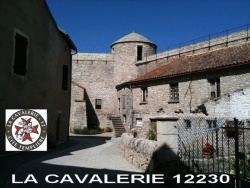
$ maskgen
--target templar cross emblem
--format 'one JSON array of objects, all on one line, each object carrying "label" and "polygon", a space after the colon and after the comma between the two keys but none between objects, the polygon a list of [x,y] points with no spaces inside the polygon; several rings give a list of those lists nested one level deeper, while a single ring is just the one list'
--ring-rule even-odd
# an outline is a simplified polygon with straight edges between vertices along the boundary
[{"label": "templar cross emblem", "polygon": [[15,135],[18,136],[16,137],[21,136],[22,140],[23,143],[26,140],[28,140],[32,142],[33,142],[30,134],[33,133],[39,134],[37,128],[38,130],[38,125],[32,126],[31,118],[27,119],[21,118],[23,120],[17,124],[22,126],[19,126],[15,125],[16,130]]}]

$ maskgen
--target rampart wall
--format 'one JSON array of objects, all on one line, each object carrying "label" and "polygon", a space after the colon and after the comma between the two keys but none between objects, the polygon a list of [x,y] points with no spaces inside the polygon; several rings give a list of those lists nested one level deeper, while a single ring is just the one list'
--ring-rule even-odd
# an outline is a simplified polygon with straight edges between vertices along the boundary
[{"label": "rampart wall", "polygon": [[186,55],[192,55],[206,52],[229,47],[238,45],[243,44],[247,42],[249,42],[250,34],[250,29],[238,32],[219,37],[217,36],[212,36],[215,38],[211,38],[208,36],[207,40],[200,42],[195,42],[192,44],[181,47],[176,46],[176,48],[174,49],[146,57],[141,61],[137,62],[136,65],[138,69],[138,76],[140,76],[162,65],[170,62],[173,60]]}]

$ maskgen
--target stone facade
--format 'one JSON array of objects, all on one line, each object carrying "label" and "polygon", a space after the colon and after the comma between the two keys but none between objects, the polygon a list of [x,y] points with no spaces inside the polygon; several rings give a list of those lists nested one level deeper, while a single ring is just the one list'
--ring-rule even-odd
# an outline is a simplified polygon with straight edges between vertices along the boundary
[{"label": "stone facade", "polygon": [[[184,57],[198,56],[201,54],[208,54],[215,51],[249,43],[249,30],[235,32],[225,36],[211,36],[207,40],[171,50],[161,53],[156,54],[156,45],[144,37],[134,33],[128,35],[115,42],[111,46],[111,54],[84,54],[80,53],[75,56],[73,62],[75,62],[73,69],[73,80],[85,86],[93,108],[100,125],[100,126],[111,125],[111,123],[106,116],[113,115],[119,115],[126,129],[129,130],[133,128],[137,128],[140,136],[145,137],[149,127],[151,117],[167,115],[176,115],[182,113],[188,114],[200,112],[199,107],[211,101],[211,88],[210,80],[219,77],[220,81],[220,94],[221,96],[249,87],[249,66],[247,65],[230,69],[220,70],[212,70],[201,73],[194,73],[190,75],[175,76],[162,79],[157,79],[152,82],[141,82],[133,85],[133,80],[139,78],[147,73]],[[170,100],[171,94],[171,85],[178,83],[179,101],[175,102]],[[99,98],[108,101],[108,107],[100,110],[94,108],[94,100]],[[142,101],[142,94],[145,87],[147,90],[145,96],[147,95],[147,101]],[[138,46],[142,48],[140,56],[138,59]],[[128,83],[132,81],[130,85],[121,85],[124,83]],[[212,114],[212,110],[208,110],[208,113]],[[74,97],[74,92],[71,97]]]},{"label": "stone facade", "polygon": [[[111,121],[107,117],[108,114],[114,114],[115,109],[115,105],[114,100],[116,103],[116,94],[113,76],[114,66],[114,62],[113,57],[109,54],[95,54],[81,53],[73,56],[73,66],[72,70],[73,74],[72,77],[73,81],[81,85],[86,89],[85,91],[86,93],[84,101],[80,103],[75,100],[79,98],[79,94],[77,90],[72,90],[72,98],[71,115],[74,119],[71,123],[71,127],[79,123],[85,126],[85,125],[90,124],[86,127],[101,127],[112,126]],[[86,115],[88,113],[88,118],[83,118],[82,110],[84,110]],[[100,108],[96,107],[96,100],[100,100]],[[88,106],[85,110],[85,106],[88,105]],[[85,103],[89,101],[89,103]]]},{"label": "stone facade", "polygon": [[[67,141],[68,137],[70,105],[71,86],[70,85],[72,57],[71,50],[76,51],[76,48],[70,39],[68,35],[58,28],[47,6],[46,1],[4,0],[0,2],[0,27],[1,33],[0,38],[2,42],[1,47],[1,66],[0,71],[1,75],[0,84],[1,88],[0,93],[0,136],[1,140],[0,145],[1,151],[4,147],[5,139],[4,140],[5,118],[5,109],[47,109],[48,115],[48,119],[47,123],[48,127],[48,145],[52,146],[58,143]],[[17,40],[18,37],[25,41],[25,44]],[[19,56],[15,54],[19,49]],[[19,62],[16,66],[15,61]],[[6,19],[6,14],[9,17]]]},{"label": "stone facade", "polygon": [[205,103],[206,108],[209,114],[213,116],[223,116],[236,117],[240,119],[245,119],[250,117],[250,86],[246,88],[237,90],[234,92],[223,95],[220,99],[216,100],[211,100]]},{"label": "stone facade", "polygon": [[[148,90],[148,98],[146,103],[141,102],[141,98],[142,92],[140,87],[145,87],[145,85],[133,86],[132,91],[128,89],[126,97],[132,101],[133,107],[130,105],[126,107],[133,111],[133,113],[127,113],[127,119],[133,122],[133,126],[141,131],[147,132],[150,123],[150,119],[155,117],[168,115],[169,116],[175,116],[179,114],[191,114],[196,113],[200,105],[204,104],[207,109],[207,115],[219,115],[240,117],[244,114],[249,116],[249,110],[250,108],[247,90],[245,95],[238,96],[242,90],[249,87],[249,83],[250,73],[246,73],[246,70],[249,70],[249,64],[244,67],[233,70],[231,69],[229,74],[228,70],[222,71],[213,71],[204,75],[196,75],[187,78],[183,77],[176,79],[167,79],[153,85],[146,85]],[[220,77],[220,87],[221,97],[211,100],[209,79],[215,76]],[[170,97],[170,84],[178,81],[179,93],[179,102],[171,102]],[[137,123],[138,119],[142,119],[143,127],[138,127]],[[230,95],[230,100],[226,100],[226,96]],[[123,96],[124,89],[119,91]],[[239,93],[237,98],[235,92]]]},{"label": "stone facade", "polygon": [[185,46],[181,47],[176,46],[176,48],[169,50],[165,52],[159,53],[149,56],[149,55],[136,63],[136,65],[138,68],[138,76],[140,76],[166,63],[178,58],[182,56],[193,55],[207,52],[223,48],[231,47],[234,46],[244,44],[249,40],[250,35],[250,31],[246,28],[241,28],[247,30],[230,33],[232,34],[223,33],[224,35],[220,37],[211,35],[205,38],[199,39],[201,40],[205,40],[201,42],[197,42],[193,41],[194,42],[189,45],[185,44],[183,45]]},{"label": "stone facade", "polygon": [[[71,97],[71,107],[70,126],[70,132],[75,132],[75,130],[84,129],[84,127],[87,127],[87,122],[86,103],[86,99],[85,92],[86,92],[84,87],[80,85],[75,82],[72,82],[72,88],[71,90],[73,94],[74,92],[74,97]],[[80,119],[83,121],[78,121],[78,119]]]},{"label": "stone facade", "polygon": [[[117,41],[111,45],[112,50],[111,54],[80,53],[73,56],[72,80],[77,83],[85,87],[90,100],[89,107],[86,108],[87,112],[90,108],[92,112],[91,115],[87,117],[88,122],[80,116],[82,107],[77,107],[74,101],[74,99],[79,97],[77,91],[73,90],[72,95],[72,101],[71,116],[73,116],[75,120],[78,119],[78,123],[72,119],[72,126],[76,126],[73,124],[78,124],[84,121],[88,124],[88,127],[94,127],[99,126],[101,127],[112,126],[112,122],[107,116],[120,114],[120,110],[119,106],[124,99],[122,96],[117,96],[117,92],[115,86],[125,81],[128,81],[137,77],[137,72],[135,64],[137,60],[138,51],[138,46],[141,46],[142,50],[140,56],[143,58],[156,52],[156,45],[140,35],[132,33]],[[101,109],[97,109],[95,105],[97,99],[101,99]],[[94,122],[90,120],[95,120]],[[126,41],[131,40],[133,41]]]}]

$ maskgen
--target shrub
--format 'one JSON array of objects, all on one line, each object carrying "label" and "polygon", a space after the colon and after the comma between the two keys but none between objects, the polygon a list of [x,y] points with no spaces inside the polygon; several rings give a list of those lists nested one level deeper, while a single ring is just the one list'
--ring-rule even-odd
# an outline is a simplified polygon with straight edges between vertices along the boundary
[{"label": "shrub", "polygon": [[100,134],[100,133],[104,130],[99,128],[97,129],[90,129],[90,130],[86,127],[82,128],[84,129],[76,128],[74,129],[73,133],[77,134],[88,135]]},{"label": "shrub", "polygon": [[89,134],[91,135],[100,134],[101,133],[100,130],[95,129],[91,129],[90,131],[89,129]]},{"label": "shrub", "polygon": [[74,128],[73,133],[76,134],[84,134],[84,131],[85,133],[87,129],[88,130],[85,126],[83,129],[78,128]]},{"label": "shrub", "polygon": [[120,135],[120,134],[116,132],[115,131],[115,136],[116,138],[121,136]]},{"label": "shrub", "polygon": [[150,124],[150,128],[147,134],[147,138],[150,140],[157,140],[157,123],[155,122],[151,122]]},{"label": "shrub", "polygon": [[104,131],[107,132],[112,132],[114,130],[110,127],[105,127]]}]

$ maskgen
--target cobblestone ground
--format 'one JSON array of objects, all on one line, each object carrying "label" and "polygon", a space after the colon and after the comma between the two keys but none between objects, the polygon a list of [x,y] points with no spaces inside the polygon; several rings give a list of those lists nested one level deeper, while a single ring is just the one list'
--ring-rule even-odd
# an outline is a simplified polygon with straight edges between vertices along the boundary
[{"label": "cobblestone ground", "polygon": [[[115,138],[109,135],[87,136],[82,136],[70,135],[70,141],[46,152],[23,152],[15,154],[0,156],[1,174],[1,178],[0,187],[77,187],[165,187],[160,184],[156,185],[152,185],[139,183],[135,184],[102,184],[97,182],[90,184],[88,182],[93,175],[97,174],[103,182],[106,173],[108,177],[108,181],[116,181],[117,177],[117,174],[128,174],[128,178],[132,174],[143,174],[143,172],[128,162],[126,160],[120,153],[118,147],[120,138]],[[30,175],[26,184],[12,184],[12,174],[15,174],[15,182],[24,182],[26,178]],[[78,182],[76,175],[77,175],[81,181],[87,173],[90,177],[86,179],[87,183],[82,184]],[[45,177],[51,174],[55,174],[50,177],[50,181],[60,180],[56,183],[52,184],[45,181]],[[64,182],[60,184],[60,182],[66,174],[68,174]],[[38,184],[32,182],[33,178],[31,175],[33,175]]]}]

